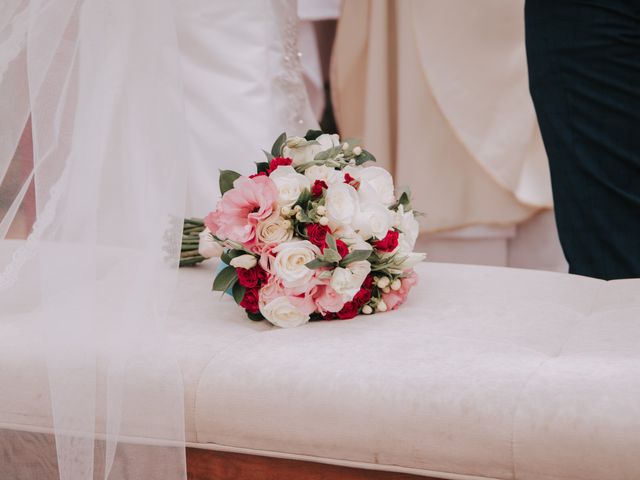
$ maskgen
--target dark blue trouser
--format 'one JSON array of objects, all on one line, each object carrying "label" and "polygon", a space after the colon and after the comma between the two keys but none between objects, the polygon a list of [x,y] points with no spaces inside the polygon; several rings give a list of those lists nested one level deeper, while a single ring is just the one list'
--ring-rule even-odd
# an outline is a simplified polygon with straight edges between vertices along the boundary
[{"label": "dark blue trouser", "polygon": [[525,8],[526,41],[530,88],[550,165],[556,217],[561,243],[572,273],[607,279],[640,277],[640,0],[527,0]]}]

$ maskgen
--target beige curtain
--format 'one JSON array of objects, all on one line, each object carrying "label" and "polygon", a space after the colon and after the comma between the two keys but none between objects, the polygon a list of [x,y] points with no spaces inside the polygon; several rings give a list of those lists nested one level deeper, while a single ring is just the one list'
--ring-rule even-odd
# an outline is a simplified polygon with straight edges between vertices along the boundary
[{"label": "beige curtain", "polygon": [[335,114],[343,137],[360,137],[382,165],[394,172],[397,184],[412,187],[415,208],[428,214],[423,226],[429,231],[442,231],[473,225],[515,225],[552,206],[550,183],[547,162],[528,89],[524,43],[523,2],[498,0],[349,0],[344,3],[333,54],[332,83]]}]

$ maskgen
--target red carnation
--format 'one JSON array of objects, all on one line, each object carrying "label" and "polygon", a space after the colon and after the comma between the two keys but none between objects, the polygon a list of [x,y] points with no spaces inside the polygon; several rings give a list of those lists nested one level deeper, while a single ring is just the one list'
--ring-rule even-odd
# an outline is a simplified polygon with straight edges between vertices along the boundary
[{"label": "red carnation", "polygon": [[359,312],[360,306],[355,301],[351,301],[346,303],[343,307],[336,315],[342,320],[354,318]]},{"label": "red carnation", "polygon": [[340,256],[344,258],[349,252],[348,246],[341,240],[337,239],[336,242],[337,249]]},{"label": "red carnation", "polygon": [[344,183],[348,184],[352,186],[357,190],[359,188],[360,184],[357,180],[348,173],[345,173],[344,178]]},{"label": "red carnation", "polygon": [[241,268],[237,268],[236,271],[238,275],[238,280],[241,285],[247,288],[252,288],[256,287],[267,279],[267,275],[266,271],[262,269],[258,264],[250,269]]},{"label": "red carnation", "polygon": [[368,274],[363,283],[361,287],[361,288],[371,290],[373,287],[373,276],[372,274]]},{"label": "red carnation", "polygon": [[325,181],[321,180],[315,180],[312,186],[311,191],[313,197],[320,197],[323,193],[323,189],[327,189],[328,187],[327,183]]},{"label": "red carnation", "polygon": [[368,302],[371,298],[371,290],[363,288],[361,288],[358,292],[353,298],[353,302],[359,305],[360,306],[362,306]]},{"label": "red carnation", "polygon": [[318,224],[307,224],[307,234],[309,241],[318,247],[322,252],[327,245],[326,238],[326,234],[331,233],[329,227]]},{"label": "red carnation", "polygon": [[267,173],[269,176],[277,167],[282,166],[290,166],[292,163],[292,159],[288,158],[280,157],[276,157],[271,160],[269,166]]},{"label": "red carnation", "polygon": [[384,252],[390,252],[396,249],[398,245],[398,239],[399,235],[398,231],[394,230],[389,230],[384,238],[375,242],[374,244],[377,250]]},{"label": "red carnation", "polygon": [[240,304],[241,307],[254,314],[258,313],[259,309],[259,292],[257,288],[248,288],[245,292],[244,296]]}]

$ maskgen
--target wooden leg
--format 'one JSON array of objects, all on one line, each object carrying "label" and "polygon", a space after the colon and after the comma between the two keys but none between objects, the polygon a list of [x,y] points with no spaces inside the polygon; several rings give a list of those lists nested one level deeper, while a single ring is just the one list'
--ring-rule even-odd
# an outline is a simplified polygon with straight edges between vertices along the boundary
[{"label": "wooden leg", "polygon": [[187,448],[187,464],[188,480],[438,480],[431,478],[407,474],[362,469],[323,464],[312,462],[268,457],[244,454]]}]

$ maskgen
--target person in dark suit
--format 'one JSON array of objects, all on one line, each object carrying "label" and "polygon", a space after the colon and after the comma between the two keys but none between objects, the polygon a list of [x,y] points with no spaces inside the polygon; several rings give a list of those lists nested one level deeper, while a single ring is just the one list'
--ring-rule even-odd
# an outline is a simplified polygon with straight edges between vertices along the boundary
[{"label": "person in dark suit", "polygon": [[530,89],[550,165],[556,216],[561,243],[572,273],[607,279],[640,277],[640,0],[527,0],[525,6],[525,27]]}]

